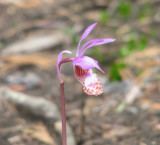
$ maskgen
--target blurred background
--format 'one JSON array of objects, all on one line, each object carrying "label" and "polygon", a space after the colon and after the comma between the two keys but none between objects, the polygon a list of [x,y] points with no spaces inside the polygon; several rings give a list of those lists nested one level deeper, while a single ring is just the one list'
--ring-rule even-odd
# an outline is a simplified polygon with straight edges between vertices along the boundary
[{"label": "blurred background", "polygon": [[[70,50],[75,55],[78,42],[85,28],[91,24],[97,22],[98,24],[85,41],[93,39],[110,38],[118,39],[115,42],[108,44],[96,47],[86,51],[85,54],[98,60],[101,67],[107,73],[103,74],[95,69],[95,71],[100,77],[105,92],[99,96],[87,96],[83,91],[81,84],[75,79],[73,71],[73,66],[69,63],[62,66],[62,72],[65,83],[66,105],[66,110],[68,126],[68,145],[160,145],[160,57],[160,0],[58,0],[0,0],[0,145],[57,145],[61,144],[60,122],[60,92],[59,83],[56,70],[56,63],[57,55],[63,50]],[[65,55],[65,57],[70,57],[70,55]]]}]

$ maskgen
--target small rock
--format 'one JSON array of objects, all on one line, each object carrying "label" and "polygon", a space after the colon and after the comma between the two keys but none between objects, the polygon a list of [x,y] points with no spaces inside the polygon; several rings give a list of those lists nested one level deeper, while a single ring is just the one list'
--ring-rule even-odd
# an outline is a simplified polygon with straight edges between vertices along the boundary
[{"label": "small rock", "polygon": [[129,107],[128,111],[134,115],[137,115],[139,111],[138,110],[136,107]]},{"label": "small rock", "polygon": [[25,73],[27,74],[21,73],[17,73],[7,76],[4,81],[8,84],[13,85],[22,85],[26,86],[27,89],[31,89],[39,86],[42,84],[42,80],[41,79],[37,74],[33,73],[29,72],[31,73]]},{"label": "small rock", "polygon": [[21,141],[21,137],[17,135],[15,136],[11,136],[13,137],[8,138],[8,142],[12,144],[19,143]]}]

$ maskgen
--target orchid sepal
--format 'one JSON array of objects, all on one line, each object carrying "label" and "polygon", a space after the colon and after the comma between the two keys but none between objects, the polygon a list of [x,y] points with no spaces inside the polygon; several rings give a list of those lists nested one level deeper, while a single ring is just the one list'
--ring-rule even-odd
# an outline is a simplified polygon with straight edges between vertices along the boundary
[{"label": "orchid sepal", "polygon": [[[105,38],[103,39],[99,39],[95,41],[94,40],[91,44],[84,48],[83,46],[81,50],[80,53],[81,51],[80,55],[82,56],[86,50],[92,47],[104,44],[110,43],[115,41],[117,39],[109,38]],[[84,43],[84,45],[85,45],[85,44]]]},{"label": "orchid sepal", "polygon": [[94,59],[90,57],[86,56],[78,56],[80,57],[76,57],[73,61],[73,65],[75,68],[76,65],[81,67],[83,69],[89,69],[87,70],[91,69],[96,68],[102,72],[104,73],[104,72],[100,67],[97,60]]},{"label": "orchid sepal", "polygon": [[97,24],[98,23],[94,23],[92,24],[86,28],[82,35],[78,44],[76,56],[79,56],[79,48],[82,40],[84,40],[94,28]]},{"label": "orchid sepal", "polygon": [[62,82],[63,84],[63,80],[60,72],[60,66],[62,59],[64,53],[72,54],[72,52],[68,50],[63,50],[65,51],[60,52],[57,58],[57,73],[61,84]]}]

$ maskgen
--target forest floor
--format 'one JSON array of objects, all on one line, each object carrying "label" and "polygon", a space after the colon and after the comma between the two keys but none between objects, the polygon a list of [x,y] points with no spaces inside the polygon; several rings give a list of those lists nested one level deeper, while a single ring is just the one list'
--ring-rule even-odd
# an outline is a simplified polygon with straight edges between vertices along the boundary
[{"label": "forest floor", "polygon": [[[61,138],[60,133],[56,128],[55,121],[47,119],[44,115],[37,115],[23,106],[7,100],[4,93],[2,93],[4,86],[15,92],[20,92],[29,96],[34,96],[37,100],[41,97],[54,103],[60,112],[60,91],[56,68],[56,60],[59,52],[66,49],[71,50],[75,55],[77,43],[84,29],[91,24],[95,22],[99,23],[93,31],[87,38],[87,40],[98,38],[117,38],[116,42],[87,51],[87,54],[97,59],[106,73],[104,74],[97,72],[101,79],[104,89],[104,93],[99,96],[88,96],[84,94],[81,84],[74,78],[73,68],[71,64],[67,64],[62,67],[62,71],[65,82],[66,108],[67,121],[73,133],[77,145],[160,145],[160,61],[160,48],[159,44],[160,32],[158,31],[160,28],[160,10],[159,12],[160,1],[154,0],[149,4],[144,0],[143,2],[139,0],[131,1],[132,10],[134,10],[129,18],[122,18],[123,16],[127,17],[121,10],[117,0],[109,1],[104,1],[94,0],[88,1],[76,0],[61,1],[43,0],[35,1],[29,0],[25,1],[21,0],[13,2],[12,0],[4,1],[0,1],[0,85],[1,89],[0,98],[0,145],[57,145],[61,144]],[[148,15],[141,19],[137,18],[146,3],[146,7],[152,9],[152,16],[148,10],[143,9]],[[127,67],[118,67],[124,63]],[[112,80],[108,79],[112,76]],[[118,81],[113,81],[118,78]],[[108,12],[110,16],[108,19]]]}]

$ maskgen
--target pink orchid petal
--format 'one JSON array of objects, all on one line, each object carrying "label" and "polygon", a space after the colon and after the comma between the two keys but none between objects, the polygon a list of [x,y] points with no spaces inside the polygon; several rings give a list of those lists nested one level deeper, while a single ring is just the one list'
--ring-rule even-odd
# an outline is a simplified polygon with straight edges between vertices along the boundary
[{"label": "pink orchid petal", "polygon": [[86,78],[83,82],[83,89],[86,94],[91,95],[99,95],[103,93],[103,89],[100,79],[95,75],[97,74],[92,73],[91,75],[86,77]]},{"label": "pink orchid petal", "polygon": [[90,26],[86,28],[82,35],[80,40],[78,44],[76,56],[79,56],[79,48],[82,40],[84,40],[86,38],[96,25],[98,23],[93,23],[95,24],[91,24]]},{"label": "pink orchid petal", "polygon": [[91,40],[86,42],[82,47],[80,53],[80,57],[85,47],[93,43],[100,41],[100,39],[93,39]]},{"label": "pink orchid petal", "polygon": [[82,56],[86,50],[94,46],[105,44],[110,43],[116,40],[116,39],[109,38],[105,38],[103,39],[99,39],[99,41],[95,41],[85,48],[81,54]]},{"label": "pink orchid petal", "polygon": [[77,65],[75,65],[74,68],[74,73],[77,80],[82,84],[83,84],[83,82],[86,78],[86,77],[92,73],[92,72],[91,68],[90,70],[88,69],[84,69],[81,67]]},{"label": "pink orchid petal", "polygon": [[63,50],[65,51],[60,52],[57,58],[57,71],[59,78],[60,76],[60,72],[59,63],[62,61],[63,53],[67,53],[71,54],[72,52],[67,50]]},{"label": "pink orchid petal", "polygon": [[86,28],[83,34],[82,35],[81,40],[85,39],[93,29],[97,24],[98,23],[94,23],[92,24]]},{"label": "pink orchid petal", "polygon": [[86,56],[79,56],[81,57],[77,57],[77,58],[73,60],[73,64],[75,68],[76,65],[81,67],[83,69],[91,69],[96,68],[103,72],[104,74],[104,72],[100,67],[98,64],[98,63],[99,62],[94,59],[90,57]]}]

